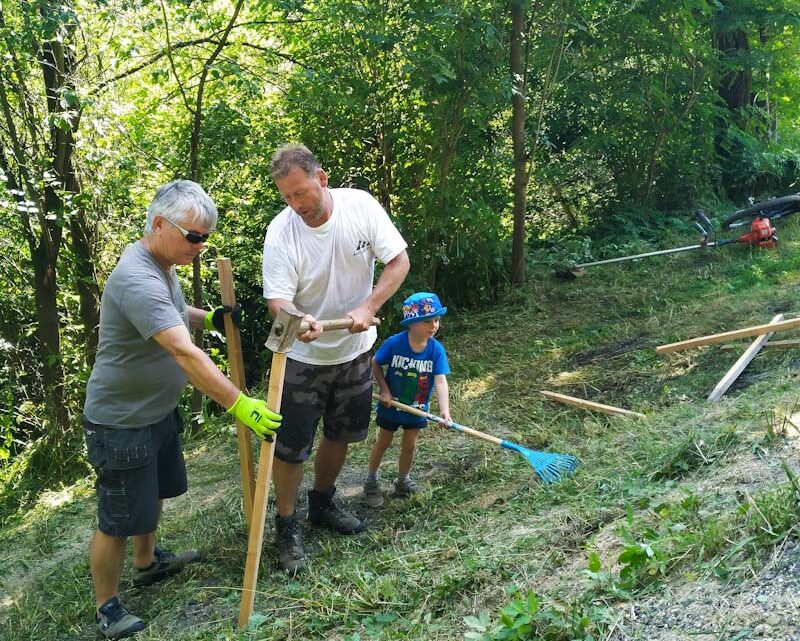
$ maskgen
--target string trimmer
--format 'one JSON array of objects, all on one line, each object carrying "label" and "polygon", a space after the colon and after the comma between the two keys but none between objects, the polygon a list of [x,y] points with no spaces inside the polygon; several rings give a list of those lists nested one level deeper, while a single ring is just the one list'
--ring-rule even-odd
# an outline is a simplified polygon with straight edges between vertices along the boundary
[{"label": "string trimmer", "polygon": [[756,247],[770,249],[775,248],[777,241],[777,234],[771,222],[800,210],[800,195],[792,195],[762,202],[738,211],[723,221],[723,226],[729,230],[750,223],[750,228],[748,232],[737,237],[725,239],[718,239],[715,227],[701,210],[696,212],[694,224],[701,233],[701,238],[697,244],[597,261],[577,264],[567,267],[558,267],[554,270],[558,276],[571,279],[583,275],[584,268],[656,256],[734,244],[744,244]]},{"label": "string trimmer", "polygon": [[[537,474],[546,485],[561,480],[562,475],[568,475],[575,471],[580,464],[579,460],[574,456],[561,454],[535,451],[516,444],[442,418],[414,407],[393,400],[389,403],[397,409],[416,415],[454,430],[495,444],[507,449],[520,453],[534,469]],[[380,400],[380,395],[373,393],[373,399]]]}]

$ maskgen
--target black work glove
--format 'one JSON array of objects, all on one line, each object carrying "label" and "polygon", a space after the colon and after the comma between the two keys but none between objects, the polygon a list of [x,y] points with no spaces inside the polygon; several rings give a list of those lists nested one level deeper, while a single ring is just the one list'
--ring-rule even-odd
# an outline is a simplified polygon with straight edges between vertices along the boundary
[{"label": "black work glove", "polygon": [[238,329],[242,315],[242,306],[238,303],[234,306],[222,305],[207,313],[204,319],[204,326],[206,330],[210,330],[215,329],[219,332],[224,334],[225,330],[224,319],[224,314],[230,313],[234,324]]}]

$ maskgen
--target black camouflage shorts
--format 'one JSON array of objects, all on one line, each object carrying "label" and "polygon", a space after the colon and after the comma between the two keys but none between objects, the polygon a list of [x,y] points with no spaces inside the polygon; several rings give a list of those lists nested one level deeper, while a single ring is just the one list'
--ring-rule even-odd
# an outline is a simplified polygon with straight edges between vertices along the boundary
[{"label": "black camouflage shorts", "polygon": [[308,459],[312,449],[319,420],[323,419],[323,435],[330,440],[345,443],[357,442],[366,439],[370,422],[372,385],[371,352],[367,351],[349,362],[335,365],[313,365],[287,359],[281,407],[282,425],[277,433],[275,455],[279,460],[289,463],[300,463]]}]

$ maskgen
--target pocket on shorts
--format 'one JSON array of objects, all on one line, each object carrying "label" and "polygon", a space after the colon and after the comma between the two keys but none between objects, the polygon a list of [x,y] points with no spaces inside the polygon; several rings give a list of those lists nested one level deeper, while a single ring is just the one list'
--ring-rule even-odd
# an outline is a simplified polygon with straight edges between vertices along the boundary
[{"label": "pocket on shorts", "polygon": [[[130,517],[130,506],[128,494],[125,484],[111,482],[107,485],[98,481],[96,488],[98,495],[104,522],[113,527],[119,526],[125,523]],[[107,479],[108,482],[113,479]]]},{"label": "pocket on shorts", "polygon": [[90,463],[99,470],[122,470],[139,468],[148,464],[153,457],[154,451],[150,427],[131,429],[113,429],[101,426],[91,425],[85,427],[88,455]]}]

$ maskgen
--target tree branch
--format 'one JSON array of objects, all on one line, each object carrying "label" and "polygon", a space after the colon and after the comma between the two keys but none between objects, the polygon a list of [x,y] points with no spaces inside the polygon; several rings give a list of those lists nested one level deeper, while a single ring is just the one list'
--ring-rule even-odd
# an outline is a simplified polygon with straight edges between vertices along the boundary
[{"label": "tree branch", "polygon": [[183,98],[186,107],[190,114],[193,113],[191,105],[182,85],[180,77],[175,67],[170,41],[168,17],[166,11],[164,0],[160,0],[160,4],[164,21],[165,33],[166,43],[167,41],[166,53],[175,79]]},{"label": "tree branch", "polygon": [[243,42],[242,45],[265,53],[268,53],[277,57],[293,63],[307,70],[313,70],[313,68],[297,60],[289,55],[268,47],[247,42]]}]

